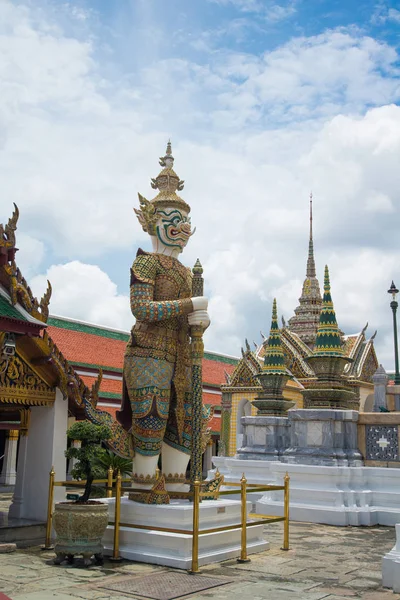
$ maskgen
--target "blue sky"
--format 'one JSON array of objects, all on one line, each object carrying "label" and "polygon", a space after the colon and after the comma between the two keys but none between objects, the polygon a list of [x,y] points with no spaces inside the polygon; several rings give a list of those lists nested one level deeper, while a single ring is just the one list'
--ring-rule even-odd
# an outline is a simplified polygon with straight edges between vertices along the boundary
[{"label": "blue sky", "polygon": [[39,296],[48,277],[53,284],[52,313],[126,329],[132,325],[128,299],[129,269],[138,246],[150,247],[131,210],[137,203],[137,191],[151,198],[149,180],[159,172],[158,160],[168,139],[172,139],[176,170],[186,182],[183,197],[192,205],[192,220],[197,230],[181,260],[190,266],[199,256],[204,264],[212,324],[205,339],[208,349],[238,355],[244,337],[260,342],[260,329],[268,333],[272,298],[277,297],[279,312],[290,318],[297,303],[305,271],[308,229],[308,195],[313,190],[316,263],[321,283],[325,262],[330,266],[333,295],[340,327],[347,333],[359,331],[369,322],[368,336],[378,329],[376,345],[380,360],[389,368],[392,364],[391,317],[387,289],[392,279],[400,281],[400,250],[396,241],[399,229],[400,77],[399,51],[400,9],[394,2],[316,1],[269,2],[262,0],[131,0],[105,1],[4,0],[0,4],[0,222],[8,219],[15,201],[20,208],[19,265]]},{"label": "blue sky", "polygon": [[[129,72],[160,58],[186,57],[202,63],[208,62],[209,54],[228,50],[259,55],[272,50],[294,37],[309,37],[317,35],[328,29],[347,28],[357,28],[359,32],[395,46],[399,41],[400,8],[397,2],[382,2],[371,0],[360,2],[356,0],[295,0],[283,2],[260,0],[174,0],[167,2],[161,0],[120,0],[116,2],[103,0],[95,2],[85,1],[64,3],[64,11],[67,5],[75,8],[71,16],[81,14],[81,19],[72,18],[72,29],[76,35],[85,30],[83,15],[90,17],[92,30],[96,30],[100,43],[112,48],[114,54],[113,59],[123,64],[124,70]],[[126,52],[129,47],[140,50],[140,57]],[[59,6],[53,4],[55,11],[59,10]]]}]

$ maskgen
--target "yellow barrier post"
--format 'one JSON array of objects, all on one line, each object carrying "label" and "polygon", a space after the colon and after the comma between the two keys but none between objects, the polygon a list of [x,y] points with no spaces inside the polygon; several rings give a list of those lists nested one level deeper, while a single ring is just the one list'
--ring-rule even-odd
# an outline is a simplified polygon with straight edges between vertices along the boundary
[{"label": "yellow barrier post", "polygon": [[289,484],[290,478],[287,471],[284,480],[284,536],[284,540],[282,550],[289,551]]},{"label": "yellow barrier post", "polygon": [[54,467],[52,466],[49,476],[48,500],[47,515],[46,533],[45,544],[42,550],[48,550],[53,549],[51,542],[51,532],[52,528],[53,508],[54,488],[54,484],[55,474]]},{"label": "yellow barrier post", "polygon": [[198,555],[199,549],[199,515],[200,493],[200,488],[201,484],[199,480],[195,479],[193,483],[193,521],[192,544],[192,567],[190,571],[191,574],[199,573]]},{"label": "yellow barrier post", "polygon": [[108,498],[112,498],[112,494],[113,476],[113,469],[111,465],[110,464],[107,475],[107,490],[106,497]]},{"label": "yellow barrier post", "polygon": [[121,489],[121,475],[118,469],[116,480],[115,497],[115,508],[114,531],[113,556],[109,559],[116,562],[121,561],[121,558],[119,554],[119,545],[120,523],[120,511]]},{"label": "yellow barrier post", "polygon": [[240,481],[241,487],[241,553],[240,558],[237,559],[237,562],[242,563],[246,563],[251,561],[247,556],[247,500],[246,487],[247,481],[244,472]]}]

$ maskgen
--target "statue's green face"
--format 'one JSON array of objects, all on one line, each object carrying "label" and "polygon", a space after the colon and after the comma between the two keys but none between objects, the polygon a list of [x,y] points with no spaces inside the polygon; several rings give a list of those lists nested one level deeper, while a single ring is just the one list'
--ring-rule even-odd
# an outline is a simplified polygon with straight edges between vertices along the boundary
[{"label": "statue's green face", "polygon": [[164,208],[162,209],[157,209],[158,219],[156,225],[156,236],[161,243],[170,248],[177,248],[181,253],[192,234],[190,219],[185,211],[180,210],[176,208]]}]

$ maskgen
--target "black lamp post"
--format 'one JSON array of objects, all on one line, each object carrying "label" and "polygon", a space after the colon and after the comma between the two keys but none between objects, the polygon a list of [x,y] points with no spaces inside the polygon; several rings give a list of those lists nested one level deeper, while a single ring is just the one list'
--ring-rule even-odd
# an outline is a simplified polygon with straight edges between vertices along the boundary
[{"label": "black lamp post", "polygon": [[398,352],[397,320],[396,315],[398,306],[398,302],[396,300],[396,296],[399,291],[396,287],[393,280],[388,293],[392,295],[392,300],[390,304],[393,314],[394,341],[395,361],[395,376],[394,381],[395,385],[400,385],[399,359]]}]

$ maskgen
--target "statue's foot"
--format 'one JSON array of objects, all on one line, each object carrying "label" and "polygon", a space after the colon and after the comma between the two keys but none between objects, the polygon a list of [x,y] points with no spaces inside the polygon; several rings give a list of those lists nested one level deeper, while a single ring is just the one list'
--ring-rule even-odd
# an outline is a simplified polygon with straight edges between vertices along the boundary
[{"label": "statue's foot", "polygon": [[146,492],[133,492],[129,493],[129,499],[139,503],[146,504],[170,504],[170,498],[167,491],[165,487],[165,479],[162,475],[154,485],[152,489]]}]

